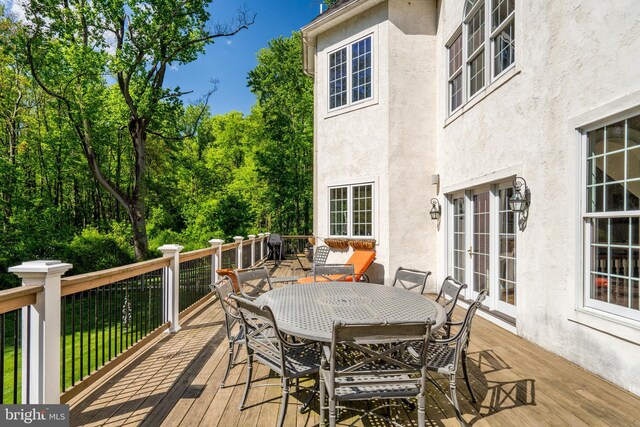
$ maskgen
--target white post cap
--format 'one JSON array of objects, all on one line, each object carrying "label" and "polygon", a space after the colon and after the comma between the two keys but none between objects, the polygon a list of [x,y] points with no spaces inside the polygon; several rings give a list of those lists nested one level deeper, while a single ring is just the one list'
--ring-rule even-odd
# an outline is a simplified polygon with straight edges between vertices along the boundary
[{"label": "white post cap", "polygon": [[265,236],[265,233],[258,233],[258,237],[261,238]]},{"label": "white post cap", "polygon": [[35,261],[28,261],[18,266],[10,267],[8,271],[15,274],[19,277],[23,277],[31,275],[63,274],[67,271],[72,268],[72,264],[67,263],[63,263],[59,260],[39,260]]},{"label": "white post cap", "polygon": [[165,256],[167,255],[171,255],[177,252],[181,252],[184,247],[180,245],[168,244],[166,245],[161,246],[157,249],[160,250]]},{"label": "white post cap", "polygon": [[234,241],[238,242],[242,242],[244,239],[244,237],[242,236],[235,236],[233,237]]},{"label": "white post cap", "polygon": [[210,243],[212,247],[216,247],[221,246],[224,242],[224,240],[220,239],[213,239],[209,240],[209,244]]},{"label": "white post cap", "polygon": [[248,239],[255,239],[257,236],[253,234],[249,234],[251,235],[248,235]]}]

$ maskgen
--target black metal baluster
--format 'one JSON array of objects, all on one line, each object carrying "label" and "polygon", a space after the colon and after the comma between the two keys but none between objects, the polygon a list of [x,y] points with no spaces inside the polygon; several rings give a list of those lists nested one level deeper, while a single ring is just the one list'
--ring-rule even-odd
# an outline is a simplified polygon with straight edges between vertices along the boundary
[{"label": "black metal baluster", "polygon": [[101,290],[101,313],[102,323],[101,327],[102,331],[102,347],[101,351],[102,355],[102,366],[104,366],[105,362],[105,295],[106,287],[102,287]]},{"label": "black metal baluster", "polygon": [[88,290],[87,293],[87,376],[89,376],[91,372],[91,331],[92,319],[91,312],[92,290]]},{"label": "black metal baluster", "polygon": [[5,313],[0,314],[0,334],[1,332],[0,340],[0,394],[0,404],[4,404],[4,389],[5,365],[4,361],[5,357]]},{"label": "black metal baluster", "polygon": [[94,369],[98,370],[99,364],[99,342],[98,311],[98,306],[99,288],[95,288],[93,292],[94,292],[94,297],[93,295],[94,301],[94,328],[95,333],[94,340],[95,352]]},{"label": "black metal baluster", "polygon": [[[18,355],[19,351],[18,351],[20,343],[19,340],[20,332],[20,328],[21,310],[15,310],[14,313],[14,352],[13,393],[13,403],[15,404],[19,403],[18,400],[18,370],[19,372],[18,366],[19,360]],[[30,312],[30,305],[27,309],[27,318],[29,318]],[[28,374],[29,370],[29,364],[27,364],[27,379],[29,376]],[[28,329],[27,331],[28,335],[29,333]],[[27,335],[27,339],[30,337]]]},{"label": "black metal baluster", "polygon": [[80,323],[80,335],[79,366],[80,370],[79,371],[79,382],[84,378],[83,369],[84,355],[84,329],[83,314],[84,290],[80,294],[80,307],[79,311]]},{"label": "black metal baluster", "polygon": [[[27,332],[26,341],[26,360],[29,361],[31,353],[31,314],[32,306],[27,306],[27,321],[26,328]],[[21,403],[30,404],[30,375],[31,367],[29,363],[27,363],[26,370],[26,383],[21,386],[26,387],[25,392],[25,397],[26,401]],[[16,362],[15,366],[16,374],[18,370]],[[16,311],[16,316],[18,316],[21,311]],[[18,388],[16,383],[16,395]],[[15,322],[20,325],[20,321]],[[17,397],[15,402],[18,403]],[[21,330],[20,326],[18,330]]]},{"label": "black metal baluster", "polygon": [[62,342],[61,349],[62,353],[61,358],[61,365],[62,370],[61,375],[61,387],[63,392],[66,388],[66,304],[67,296],[63,296],[61,303],[62,304],[61,311],[61,338]]},{"label": "black metal baluster", "polygon": [[72,339],[71,360],[71,370],[72,368],[71,377],[71,385],[75,385],[75,294],[72,294],[71,298],[72,300],[72,317],[71,321],[72,325]]}]

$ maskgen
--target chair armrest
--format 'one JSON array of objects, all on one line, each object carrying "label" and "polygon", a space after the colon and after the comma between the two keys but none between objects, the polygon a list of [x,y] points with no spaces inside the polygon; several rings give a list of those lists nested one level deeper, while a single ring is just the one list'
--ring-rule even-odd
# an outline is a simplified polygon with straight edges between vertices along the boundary
[{"label": "chair armrest", "polygon": [[331,359],[331,351],[329,347],[330,346],[324,345],[322,347],[322,358],[327,361]]}]

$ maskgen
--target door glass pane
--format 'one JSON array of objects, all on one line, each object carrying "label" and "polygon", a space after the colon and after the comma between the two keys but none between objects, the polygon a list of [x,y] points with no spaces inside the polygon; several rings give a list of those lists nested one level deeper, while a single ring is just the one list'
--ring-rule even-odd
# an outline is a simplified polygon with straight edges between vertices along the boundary
[{"label": "door glass pane", "polygon": [[479,292],[484,289],[489,289],[490,262],[490,192],[473,195],[473,223],[474,227],[473,234],[473,279],[472,288],[474,292]]},{"label": "door glass pane", "polygon": [[500,249],[499,258],[499,300],[508,304],[516,305],[515,291],[516,289],[516,234],[514,225],[515,221],[515,213],[509,209],[508,199],[513,195],[513,188],[499,190],[500,201],[499,222],[499,245]]},{"label": "door glass pane", "polygon": [[463,197],[453,199],[453,266],[452,276],[457,280],[463,283],[466,281],[465,276],[465,263],[466,259],[465,244],[465,214],[464,197]]}]

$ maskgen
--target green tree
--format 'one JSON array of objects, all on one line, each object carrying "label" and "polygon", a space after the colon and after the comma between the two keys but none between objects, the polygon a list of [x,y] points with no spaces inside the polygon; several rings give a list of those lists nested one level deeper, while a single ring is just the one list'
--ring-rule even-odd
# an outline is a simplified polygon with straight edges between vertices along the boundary
[{"label": "green tree", "polygon": [[286,233],[307,234],[312,230],[312,187],[313,159],[312,155],[313,135],[313,83],[311,78],[303,73],[302,58],[302,43],[300,33],[295,33],[289,38],[280,37],[269,42],[269,47],[260,51],[258,55],[258,65],[249,73],[248,84],[257,97],[257,107],[251,112],[261,123],[262,130],[256,150],[257,169],[260,176],[268,185],[270,211],[272,215],[271,227],[275,230]]},{"label": "green tree", "polygon": [[[30,0],[25,3],[26,18],[30,25],[27,53],[32,75],[42,89],[50,96],[60,101],[69,124],[81,146],[93,178],[123,207],[131,224],[136,260],[145,259],[148,251],[146,224],[147,162],[147,145],[149,134],[165,139],[163,118],[174,116],[181,107],[180,97],[185,94],[179,88],[164,88],[167,68],[172,64],[185,64],[194,61],[207,44],[220,37],[229,37],[248,27],[254,20],[241,10],[233,23],[208,28],[209,14],[206,9],[211,0],[182,1],[164,0],[107,0],[103,1],[71,0],[60,1]],[[129,138],[129,170],[121,172],[122,182],[113,180],[104,161],[123,131]],[[117,99],[113,99],[109,91],[109,80],[117,82]]]}]

